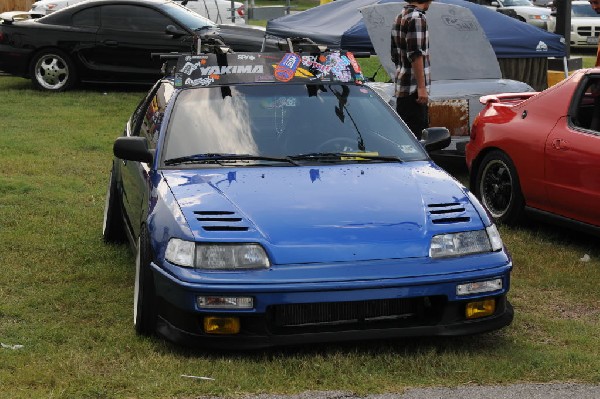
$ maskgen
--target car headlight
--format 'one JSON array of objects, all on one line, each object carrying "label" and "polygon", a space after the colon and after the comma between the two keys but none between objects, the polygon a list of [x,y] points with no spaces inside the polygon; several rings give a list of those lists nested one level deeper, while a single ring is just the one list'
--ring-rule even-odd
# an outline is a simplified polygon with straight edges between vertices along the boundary
[{"label": "car headlight", "polygon": [[543,20],[547,20],[548,18],[548,16],[546,15],[530,15],[529,18],[532,19]]},{"label": "car headlight", "polygon": [[196,243],[173,238],[168,243],[165,255],[166,260],[174,264],[184,267],[194,267],[198,269],[219,270],[264,269],[270,267],[270,262],[266,253],[260,244],[227,244],[205,243]]},{"label": "car headlight", "polygon": [[430,245],[429,256],[433,258],[453,257],[486,252],[498,251],[503,248],[503,244],[496,226],[492,224],[484,230],[469,231],[438,235],[433,237]]}]

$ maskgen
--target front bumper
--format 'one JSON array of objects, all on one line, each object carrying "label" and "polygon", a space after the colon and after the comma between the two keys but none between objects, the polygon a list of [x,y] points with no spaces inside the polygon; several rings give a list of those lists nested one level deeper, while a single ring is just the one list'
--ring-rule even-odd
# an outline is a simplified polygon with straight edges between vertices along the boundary
[{"label": "front bumper", "polygon": [[[153,264],[159,316],[157,331],[169,340],[187,345],[232,349],[241,349],[320,342],[419,336],[441,336],[474,334],[498,329],[511,324],[513,317],[513,309],[506,297],[509,288],[512,263],[494,268],[432,276],[414,276],[382,280],[343,282],[295,283],[287,287],[283,284],[267,284],[259,286],[240,283],[217,286],[184,283]],[[250,296],[254,298],[255,308],[248,310],[206,310],[197,308],[196,299],[198,295]],[[241,325],[240,333],[233,335],[214,335],[203,332],[203,320],[205,316],[238,317]],[[492,292],[462,297],[456,296],[456,284],[485,280],[502,278],[502,289]],[[465,313],[466,303],[494,298],[496,305],[495,312],[487,317],[467,320]]]}]

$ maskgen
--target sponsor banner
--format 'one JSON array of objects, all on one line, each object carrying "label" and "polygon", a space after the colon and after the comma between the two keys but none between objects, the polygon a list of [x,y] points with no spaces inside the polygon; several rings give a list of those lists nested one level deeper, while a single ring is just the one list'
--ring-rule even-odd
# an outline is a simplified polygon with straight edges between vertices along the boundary
[{"label": "sponsor banner", "polygon": [[225,85],[241,83],[275,82],[286,83],[350,82],[360,84],[365,80],[359,66],[352,53],[335,51],[318,54],[290,53],[237,53],[221,55],[214,54],[186,55],[179,58],[175,76],[175,86],[180,87],[191,87]]}]

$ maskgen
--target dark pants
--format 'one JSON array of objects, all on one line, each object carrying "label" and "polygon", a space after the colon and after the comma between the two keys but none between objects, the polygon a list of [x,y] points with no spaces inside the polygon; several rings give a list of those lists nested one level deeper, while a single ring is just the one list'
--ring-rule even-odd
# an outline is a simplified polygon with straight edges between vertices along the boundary
[{"label": "dark pants", "polygon": [[429,127],[428,104],[421,104],[417,103],[418,96],[416,92],[408,96],[402,97],[397,97],[396,108],[398,114],[408,126],[419,141],[422,136],[422,130]]}]

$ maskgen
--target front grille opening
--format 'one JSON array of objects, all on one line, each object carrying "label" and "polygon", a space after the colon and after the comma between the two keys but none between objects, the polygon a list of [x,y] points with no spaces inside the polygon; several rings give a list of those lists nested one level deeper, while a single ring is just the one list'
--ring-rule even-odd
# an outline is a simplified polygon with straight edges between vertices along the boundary
[{"label": "front grille opening", "polygon": [[270,331],[274,334],[290,334],[306,332],[342,331],[354,329],[390,328],[423,325],[434,325],[439,322],[446,302],[446,297],[423,297],[421,298],[395,299],[322,303],[292,304],[270,306],[267,310],[267,321]]}]

